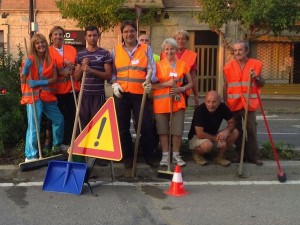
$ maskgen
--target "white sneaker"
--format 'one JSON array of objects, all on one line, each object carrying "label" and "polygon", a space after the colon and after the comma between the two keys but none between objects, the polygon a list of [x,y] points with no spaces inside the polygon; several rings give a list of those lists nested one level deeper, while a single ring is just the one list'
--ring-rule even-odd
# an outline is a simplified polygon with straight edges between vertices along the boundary
[{"label": "white sneaker", "polygon": [[61,150],[66,151],[68,150],[69,146],[67,145],[62,144],[59,146]]},{"label": "white sneaker", "polygon": [[38,160],[38,158],[25,158],[25,162],[32,162]]},{"label": "white sneaker", "polygon": [[164,155],[163,153],[162,158],[162,159],[160,163],[160,166],[168,166],[168,162],[169,156],[168,155]]},{"label": "white sneaker", "polygon": [[173,155],[172,159],[172,163],[177,164],[179,166],[184,166],[187,164],[182,160],[180,155]]}]

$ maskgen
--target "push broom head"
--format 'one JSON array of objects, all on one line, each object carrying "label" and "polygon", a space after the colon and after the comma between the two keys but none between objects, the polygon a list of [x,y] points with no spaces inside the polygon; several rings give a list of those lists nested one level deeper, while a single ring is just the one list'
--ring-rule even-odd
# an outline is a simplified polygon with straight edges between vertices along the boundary
[{"label": "push broom head", "polygon": [[62,154],[58,154],[60,155],[56,155],[45,158],[34,160],[36,161],[24,162],[19,164],[20,170],[21,172],[40,168],[44,166],[47,166],[50,161],[55,160],[66,160],[66,156]]},{"label": "push broom head", "polygon": [[173,176],[173,172],[169,171],[166,171],[158,170],[157,174],[158,172],[157,177],[160,178],[165,179],[172,180]]}]

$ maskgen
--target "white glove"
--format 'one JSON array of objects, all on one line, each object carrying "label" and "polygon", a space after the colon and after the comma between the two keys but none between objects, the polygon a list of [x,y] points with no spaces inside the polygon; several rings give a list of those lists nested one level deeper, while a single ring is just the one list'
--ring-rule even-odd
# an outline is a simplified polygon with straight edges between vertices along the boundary
[{"label": "white glove", "polygon": [[150,93],[151,89],[151,83],[148,83],[148,85],[145,81],[143,84],[142,82],[142,85],[144,89],[146,94]]},{"label": "white glove", "polygon": [[121,98],[123,97],[121,93],[122,91],[123,93],[123,90],[121,86],[117,83],[113,83],[115,84],[112,84],[113,92],[116,97]]}]

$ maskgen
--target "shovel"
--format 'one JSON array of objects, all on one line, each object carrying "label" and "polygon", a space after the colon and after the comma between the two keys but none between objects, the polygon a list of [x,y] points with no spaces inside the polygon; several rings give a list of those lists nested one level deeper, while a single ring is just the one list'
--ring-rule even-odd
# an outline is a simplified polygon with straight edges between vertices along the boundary
[{"label": "shovel", "polygon": [[[138,151],[140,135],[141,129],[142,121],[146,99],[147,95],[145,90],[142,97],[142,99],[141,106],[139,115],[138,124],[137,128],[135,145],[134,152],[133,165],[131,173],[131,177],[134,178],[136,174],[136,166]],[[146,77],[146,83],[148,84],[151,82],[152,70],[153,72],[152,68],[150,69],[149,69],[147,74]],[[149,59],[148,60],[149,62]]]},{"label": "shovel", "polygon": [[73,152],[74,144],[78,123],[79,113],[81,104],[84,85],[85,81],[86,73],[84,70],[83,74],[80,92],[79,94],[78,105],[76,112],[70,148],[68,160],[67,162],[56,161],[52,161],[49,163],[46,175],[43,186],[43,191],[54,192],[61,192],[71,194],[80,194],[84,183],[87,169],[87,163],[82,163],[72,162],[72,156]]}]

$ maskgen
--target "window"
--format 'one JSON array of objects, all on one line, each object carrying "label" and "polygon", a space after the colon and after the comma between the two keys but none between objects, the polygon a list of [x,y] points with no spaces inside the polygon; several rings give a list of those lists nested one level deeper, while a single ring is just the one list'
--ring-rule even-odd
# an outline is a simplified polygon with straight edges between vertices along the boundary
[{"label": "window", "polygon": [[294,83],[292,82],[293,62],[293,58],[291,54],[293,45],[291,43],[267,42],[259,42],[255,44],[254,43],[253,48],[254,52],[256,53],[254,57],[260,59],[263,63],[262,75],[266,79],[266,83],[270,83],[287,84]]}]

